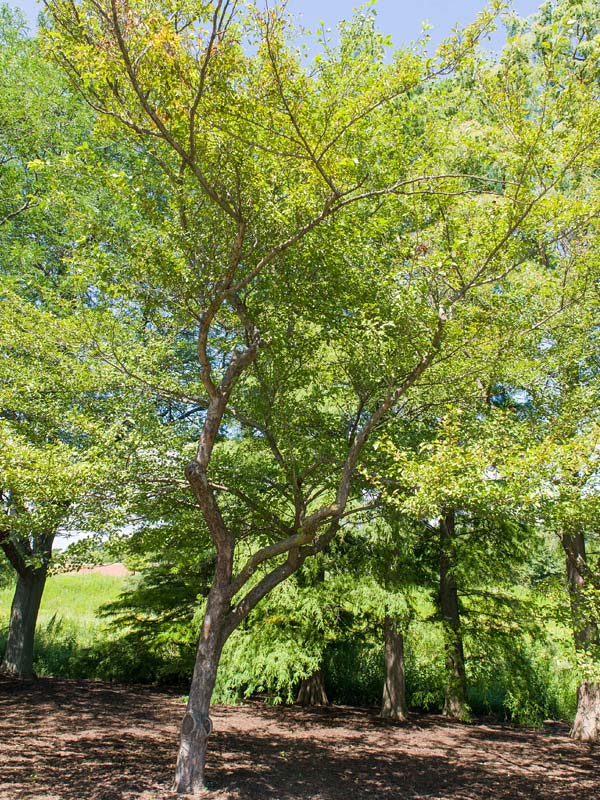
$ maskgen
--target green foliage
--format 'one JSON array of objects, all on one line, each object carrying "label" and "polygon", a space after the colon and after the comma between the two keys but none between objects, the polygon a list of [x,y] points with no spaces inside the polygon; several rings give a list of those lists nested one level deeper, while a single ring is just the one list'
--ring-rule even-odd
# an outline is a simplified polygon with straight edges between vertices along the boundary
[{"label": "green foliage", "polygon": [[[574,654],[565,637],[568,597],[546,574],[560,571],[549,536],[575,530],[597,543],[598,337],[598,13],[593,2],[547,2],[533,21],[512,20],[510,44],[493,63],[472,47],[503,4],[499,2],[429,59],[421,43],[386,56],[387,38],[378,33],[370,8],[341,26],[338,43],[321,38],[319,54],[308,67],[301,35],[287,14],[249,2],[211,32],[215,4],[52,0],[44,45],[96,111],[92,113],[23,31],[22,21],[3,6],[0,12],[0,70],[6,90],[0,98],[0,497],[3,509],[0,542],[21,545],[28,566],[39,566],[36,538],[46,542],[61,526],[114,534],[107,548],[141,572],[137,582],[105,605],[100,626],[91,591],[69,593],[70,576],[51,580],[78,621],[43,606],[36,655],[38,672],[126,681],[177,682],[190,678],[196,639],[214,573],[243,577],[229,599],[238,625],[224,647],[214,699],[224,701],[261,693],[274,702],[291,702],[301,679],[324,667],[328,694],[334,702],[377,703],[382,692],[382,621],[391,616],[406,636],[408,697],[412,707],[440,710],[445,692],[444,638],[434,583],[440,560],[439,517],[451,512],[456,523],[450,572],[458,587],[472,709],[530,724],[571,713],[576,675],[598,676],[596,646]],[[319,555],[256,604],[243,604],[268,579],[320,552],[319,538],[331,520],[339,528],[326,556]],[[577,608],[588,623],[599,622],[598,581],[589,565]],[[192,496],[182,470],[194,458],[206,482]],[[100,557],[97,541],[72,548],[62,563]]]},{"label": "green foliage", "polygon": [[347,638],[336,642],[326,649],[322,663],[325,675],[325,685],[328,699],[334,704],[377,706],[381,701],[382,687],[384,674],[383,655],[380,646],[367,645],[363,641]]},{"label": "green foliage", "polygon": [[[153,635],[144,637],[131,631],[122,632],[122,624],[107,625],[98,610],[110,595],[114,595],[113,610],[119,607],[117,595],[133,581],[96,575],[55,576],[48,580],[36,640],[35,667],[37,674],[74,678],[92,678],[129,683],[186,685],[192,668],[195,649],[194,625],[183,619],[177,632],[174,622],[156,626]],[[260,693],[273,703],[293,700],[300,679],[321,664],[325,669],[327,694],[333,703],[375,705],[380,701],[383,672],[382,646],[375,628],[368,637],[351,627],[334,641],[329,640],[322,653],[318,635],[313,636],[317,650],[304,649],[301,636],[285,636],[281,621],[272,620],[266,615],[255,625],[234,635],[222,662],[215,702],[236,702],[251,692]],[[573,669],[573,656],[566,629],[562,628],[544,642],[513,636],[501,642],[489,636],[468,658],[470,687],[469,701],[475,713],[498,714],[521,724],[538,724],[546,718],[569,719],[573,715],[577,677]],[[406,633],[407,691],[410,708],[440,711],[443,701],[444,671],[440,628],[421,621],[410,625]],[[11,591],[0,593],[2,617],[6,623]],[[130,605],[137,592],[136,586],[124,595]],[[269,626],[277,626],[278,634],[274,636]],[[4,645],[0,634],[0,653]]]}]

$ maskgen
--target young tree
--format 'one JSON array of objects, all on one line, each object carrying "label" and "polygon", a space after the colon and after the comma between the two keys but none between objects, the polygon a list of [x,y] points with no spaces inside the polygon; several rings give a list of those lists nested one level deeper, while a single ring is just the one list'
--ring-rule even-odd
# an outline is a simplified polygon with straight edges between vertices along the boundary
[{"label": "young tree", "polygon": [[350,586],[345,595],[352,614],[357,620],[364,619],[364,624],[378,631],[383,642],[384,676],[380,713],[382,718],[402,722],[408,721],[408,705],[406,695],[406,670],[404,638],[414,612],[411,595],[421,578],[414,552],[414,529],[403,519],[377,508],[375,521],[362,521],[346,544],[346,556],[337,567],[348,575]]},{"label": "young tree", "polygon": [[[559,369],[553,370],[552,391],[542,412],[539,440],[522,458],[518,468],[523,471],[522,484],[528,487],[532,507],[548,530],[556,535],[564,555],[566,584],[570,603],[571,623],[577,671],[580,677],[577,700],[577,712],[571,732],[572,737],[581,741],[598,742],[600,737],[600,651],[598,590],[600,583],[597,561],[589,554],[597,546],[598,486],[597,357],[595,343],[587,352],[583,344],[595,340],[592,320],[596,314],[586,314],[585,309],[579,308],[566,341],[554,340],[550,362]],[[576,329],[587,322],[589,327],[577,336]],[[574,349],[577,353],[577,360],[568,360]],[[565,355],[570,366],[566,370]]]},{"label": "young tree", "polygon": [[509,537],[503,520],[518,511],[510,506],[511,498],[496,473],[501,474],[503,461],[510,451],[505,448],[511,442],[512,424],[505,414],[498,410],[499,419],[486,419],[480,408],[467,414],[463,408],[452,409],[446,406],[446,414],[440,419],[431,418],[429,424],[411,432],[407,425],[389,429],[389,435],[379,441],[380,462],[377,466],[379,477],[374,479],[386,502],[413,521],[413,526],[421,527],[420,557],[434,596],[443,633],[446,673],[443,714],[457,719],[468,720],[470,716],[467,692],[463,623],[464,599],[467,594],[489,587],[490,592],[502,586],[508,563],[515,562],[521,548]]}]

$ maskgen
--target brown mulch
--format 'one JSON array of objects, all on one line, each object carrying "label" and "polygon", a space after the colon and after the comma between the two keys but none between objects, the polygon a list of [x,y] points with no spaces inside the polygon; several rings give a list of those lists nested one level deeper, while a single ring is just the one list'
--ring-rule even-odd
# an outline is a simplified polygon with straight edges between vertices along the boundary
[{"label": "brown mulch", "polygon": [[[469,725],[450,722],[438,716],[417,717],[406,727],[379,721],[376,711],[343,707],[308,710],[295,707],[268,707],[256,702],[239,707],[217,707],[212,711],[215,724],[207,771],[211,798],[222,800],[354,800],[360,798],[393,800],[591,800],[600,796],[600,750],[569,740],[567,726],[553,723],[538,731],[487,722]],[[177,694],[91,682],[42,679],[31,683],[2,679],[0,683],[0,799],[10,800],[174,800],[168,788],[174,766],[178,724],[184,708]]]}]

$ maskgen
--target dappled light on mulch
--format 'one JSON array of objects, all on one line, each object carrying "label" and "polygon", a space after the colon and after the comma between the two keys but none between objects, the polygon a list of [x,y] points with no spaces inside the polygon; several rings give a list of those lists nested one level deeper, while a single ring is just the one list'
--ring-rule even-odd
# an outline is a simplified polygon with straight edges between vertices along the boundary
[{"label": "dappled light on mulch", "polygon": [[[415,717],[408,727],[383,723],[373,711],[337,707],[312,710],[251,704],[240,707],[218,707],[213,712],[215,727],[208,767],[208,780],[214,800],[276,800],[342,800],[361,798],[388,800],[572,800],[600,797],[600,750],[568,740],[566,725],[553,724],[539,731],[489,723],[469,725],[449,722],[438,716]],[[33,682],[0,681],[0,799],[5,800],[163,800],[174,798],[168,789],[176,756],[178,724],[184,710],[177,694],[90,682],[43,679]]]}]

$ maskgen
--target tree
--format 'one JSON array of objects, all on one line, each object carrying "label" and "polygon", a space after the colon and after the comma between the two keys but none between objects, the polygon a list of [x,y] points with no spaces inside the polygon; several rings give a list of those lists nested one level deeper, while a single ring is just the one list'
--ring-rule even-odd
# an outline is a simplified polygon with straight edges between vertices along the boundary
[{"label": "tree", "polygon": [[[61,324],[60,261],[62,247],[60,214],[50,211],[50,186],[31,163],[60,156],[67,147],[75,146],[84,116],[74,99],[64,93],[64,81],[56,69],[44,63],[34,43],[28,39],[22,17],[5,6],[0,7],[0,67],[5,88],[0,103],[0,225],[2,229],[2,252],[0,329],[3,343],[0,398],[0,499],[3,511],[0,526],[0,548],[18,575],[12,607],[7,645],[0,669],[21,677],[32,673],[34,630],[56,531],[72,514],[73,507],[90,472],[89,459],[79,457],[80,444],[75,441],[78,411],[65,412],[64,406],[82,389],[77,377],[66,379],[72,364],[66,365],[61,339],[69,336],[70,321]],[[64,130],[64,118],[70,117],[74,126],[68,131]]]},{"label": "tree", "polygon": [[415,615],[411,595],[421,578],[415,557],[413,532],[406,521],[379,508],[374,511],[375,521],[363,520],[346,543],[346,557],[338,560],[337,569],[348,576],[349,587],[346,592],[346,602],[353,617],[378,633],[383,644],[384,675],[380,714],[382,718],[402,722],[408,721],[408,705],[406,695],[406,672],[404,638],[411,620]]},{"label": "tree", "polygon": [[[528,58],[514,49],[500,68],[476,64],[464,68],[471,87],[480,86],[487,126],[473,125],[458,112],[441,118],[425,114],[430,97],[420,90],[426,81],[461,62],[492,21],[489,13],[441,49],[434,62],[406,49],[387,62],[370,13],[342,26],[340,46],[325,43],[313,71],[306,67],[287,17],[277,11],[238,10],[233,3],[172,4],[85,0],[79,4],[54,0],[47,4],[55,27],[46,34],[49,48],[111,130],[134,149],[141,142],[164,172],[165,182],[155,197],[163,218],[157,222],[159,252],[116,272],[98,246],[96,267],[110,287],[111,340],[97,333],[96,350],[141,385],[184,402],[198,418],[197,450],[184,470],[216,551],[215,578],[208,595],[188,707],[183,722],[175,785],[178,792],[198,792],[203,787],[210,701],[222,648],[230,635],[265,595],[331,542],[344,517],[363,501],[354,476],[369,437],[427,373],[439,382],[443,361],[473,337],[489,309],[471,321],[461,305],[473,294],[490,299],[493,288],[532,259],[540,241],[561,224],[583,227],[589,213],[583,197],[565,210],[559,190],[566,177],[585,166],[594,145],[598,110],[591,81],[549,69],[540,83],[531,84]],[[220,459],[220,437],[227,426],[252,446],[258,479],[241,486],[219,478],[236,470]],[[555,86],[566,83],[581,101],[575,118]],[[477,142],[486,168],[473,175],[465,149]],[[238,527],[241,506],[255,527],[247,537]],[[173,355],[170,384],[161,387],[167,352]],[[142,312],[146,321],[143,345],[132,335]],[[190,356],[193,338],[199,363],[194,372]],[[522,59],[517,81],[505,79]],[[139,179],[122,180],[133,195]],[[444,227],[451,235],[424,241]],[[453,214],[454,234],[446,221]]]},{"label": "tree", "polygon": [[[92,208],[99,220],[108,209],[104,182],[97,186],[83,185],[65,165],[74,161],[77,151],[89,149],[87,140],[92,122],[88,107],[66,85],[62,72],[44,58],[37,40],[28,37],[21,15],[0,7],[0,64],[4,88],[0,102],[0,223],[3,233],[0,242],[0,337],[3,345],[0,360],[0,549],[17,576],[2,671],[22,678],[32,674],[36,620],[50,564],[55,534],[97,529],[117,515],[118,495],[125,487],[123,468],[134,440],[137,447],[144,424],[144,403],[129,394],[122,378],[83,357],[94,301],[88,296],[83,306],[76,306],[78,279],[69,264],[80,243],[65,212],[68,197],[75,207]],[[99,143],[99,151],[114,170],[116,158]]]},{"label": "tree", "polygon": [[590,557],[590,551],[597,542],[598,490],[597,358],[593,332],[595,315],[593,302],[589,307],[579,307],[565,338],[559,332],[551,347],[552,390],[550,395],[543,393],[544,407],[540,407],[539,440],[522,459],[518,467],[523,473],[522,482],[528,489],[532,511],[540,517],[547,529],[558,538],[564,557],[566,583],[570,605],[570,617],[577,671],[580,677],[577,701],[577,712],[571,732],[572,737],[581,741],[598,742],[600,734],[599,672],[600,656],[598,589],[600,585],[597,566]]},{"label": "tree", "polygon": [[479,400],[473,410],[446,408],[444,417],[431,419],[426,427],[411,430],[411,425],[399,425],[378,442],[379,462],[373,469],[374,483],[382,493],[384,501],[409,519],[420,531],[413,555],[413,561],[421,560],[422,584],[429,587],[435,599],[444,639],[446,675],[443,713],[451,717],[468,721],[470,717],[467,690],[463,615],[482,609],[465,607],[465,600],[469,595],[508,600],[508,572],[523,558],[524,544],[518,540],[527,532],[507,525],[507,520],[518,515],[503,480],[498,480],[509,452],[514,424],[501,410],[486,420]]}]

